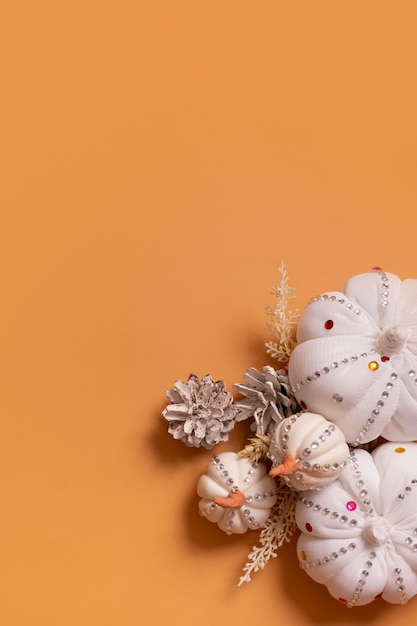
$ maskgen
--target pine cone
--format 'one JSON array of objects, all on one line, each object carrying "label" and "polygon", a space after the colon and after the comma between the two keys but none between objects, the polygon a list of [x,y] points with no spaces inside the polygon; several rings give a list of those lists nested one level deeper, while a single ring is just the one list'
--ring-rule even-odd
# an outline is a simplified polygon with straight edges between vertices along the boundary
[{"label": "pine cone", "polygon": [[167,391],[167,397],[171,402],[163,411],[163,415],[169,423],[168,432],[176,439],[180,440],[188,446],[201,447],[210,449],[219,442],[228,440],[229,434],[235,424],[235,418],[237,411],[233,405],[233,396],[225,390],[225,385],[223,381],[213,381],[210,375],[205,376],[200,380],[196,375],[190,374],[187,384],[177,380],[173,389]]},{"label": "pine cone", "polygon": [[300,406],[292,393],[287,374],[284,369],[276,370],[270,366],[264,366],[263,373],[254,368],[249,368],[243,377],[247,384],[235,384],[233,388],[246,398],[234,403],[237,410],[236,421],[253,418],[251,428],[258,435],[274,434],[278,423],[287,417],[301,410]]}]

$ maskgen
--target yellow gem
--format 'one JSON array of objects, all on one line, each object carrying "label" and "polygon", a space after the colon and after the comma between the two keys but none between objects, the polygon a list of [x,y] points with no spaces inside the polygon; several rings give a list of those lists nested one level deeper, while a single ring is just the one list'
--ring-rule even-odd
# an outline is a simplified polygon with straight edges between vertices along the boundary
[{"label": "yellow gem", "polygon": [[368,366],[371,371],[375,371],[379,368],[379,364],[375,361],[372,361],[368,363]]},{"label": "yellow gem", "polygon": [[406,449],[402,447],[399,447],[395,449],[395,452],[398,453],[402,453],[406,451]]},{"label": "yellow gem", "polygon": [[300,557],[302,560],[306,560],[307,556],[306,558],[306,553],[303,551],[300,552]]}]

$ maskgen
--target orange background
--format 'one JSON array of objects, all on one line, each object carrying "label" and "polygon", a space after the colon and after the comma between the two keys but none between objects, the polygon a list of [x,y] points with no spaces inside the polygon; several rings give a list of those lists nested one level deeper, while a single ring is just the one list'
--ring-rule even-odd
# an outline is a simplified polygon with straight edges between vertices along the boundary
[{"label": "orange background", "polygon": [[[2,626],[170,626],[295,623],[307,625],[416,623],[417,597],[404,608],[377,601],[366,608],[345,609],[299,570],[293,542],[246,586],[235,587],[257,534],[228,537],[197,514],[196,483],[212,452],[188,448],[170,438],[161,414],[167,389],[190,373],[224,379],[229,391],[247,369],[271,363],[264,350],[267,305],[283,258],[300,308],[319,291],[340,288],[347,278],[377,265],[404,278],[417,276],[416,246],[417,146],[416,99],[417,9],[415,2],[247,1],[76,0],[27,2],[16,0],[1,7],[0,34],[2,96],[0,105],[1,195],[1,481],[0,622]],[[249,433],[244,422],[217,451],[241,449]]]}]

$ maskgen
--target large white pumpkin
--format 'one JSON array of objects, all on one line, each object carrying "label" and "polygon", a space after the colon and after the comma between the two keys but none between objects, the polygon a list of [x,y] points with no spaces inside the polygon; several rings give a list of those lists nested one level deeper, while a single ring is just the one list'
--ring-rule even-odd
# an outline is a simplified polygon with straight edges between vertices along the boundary
[{"label": "large white pumpkin", "polygon": [[323,490],[300,495],[296,508],[296,522],[301,531],[297,546],[298,557],[301,566],[311,578],[327,587],[331,595],[348,606],[368,604],[378,596],[393,604],[404,604],[417,593],[417,443],[400,444],[389,442],[380,446],[371,454],[361,449],[352,452],[349,461],[338,479]]},{"label": "large white pumpkin", "polygon": [[301,316],[297,328],[297,344],[289,359],[289,377],[293,393],[302,407],[322,415],[340,427],[349,443],[356,445],[374,440],[380,435],[391,441],[411,441],[417,439],[417,279],[410,279],[402,281],[395,275],[376,270],[350,278],[341,292],[328,292],[312,299]]},{"label": "large white pumpkin", "polygon": [[276,481],[268,475],[266,466],[262,463],[253,464],[246,458],[240,458],[236,453],[226,452],[221,454],[213,456],[207,468],[207,473],[200,476],[197,486],[197,492],[201,499],[199,503],[200,514],[218,525],[220,529],[229,534],[235,533],[240,534],[245,532],[249,529],[259,529],[265,524],[277,499],[277,488]]}]

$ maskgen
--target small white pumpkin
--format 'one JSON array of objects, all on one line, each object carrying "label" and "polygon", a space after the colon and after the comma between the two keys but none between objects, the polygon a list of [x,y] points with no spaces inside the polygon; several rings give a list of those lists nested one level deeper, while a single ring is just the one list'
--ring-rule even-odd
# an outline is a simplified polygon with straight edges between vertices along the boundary
[{"label": "small white pumpkin", "polygon": [[273,462],[273,467],[270,472],[271,476],[281,475],[292,488],[302,491],[310,489],[322,488],[335,480],[342,470],[349,455],[349,448],[340,429],[320,415],[313,413],[306,412],[297,414],[285,419],[278,425],[274,439],[270,444],[269,455]]},{"label": "small white pumpkin", "polygon": [[390,441],[411,441],[417,439],[417,279],[403,280],[378,268],[373,271],[350,278],[341,292],[328,292],[312,299],[301,316],[297,328],[297,345],[289,358],[289,377],[293,393],[303,408],[322,415],[339,426],[345,435],[347,442],[356,445],[374,440],[380,435]]},{"label": "small white pumpkin", "polygon": [[268,475],[266,466],[262,463],[253,464],[246,458],[240,458],[236,453],[226,452],[221,454],[213,456],[207,468],[207,473],[200,476],[197,486],[197,492],[201,499],[199,503],[200,514],[204,516],[210,521],[215,523],[228,534],[236,533],[241,534],[250,529],[259,529],[265,524],[277,499],[277,488],[276,481]]},{"label": "small white pumpkin", "polygon": [[371,455],[362,448],[352,452],[348,462],[337,480],[321,491],[300,495],[296,508],[296,521],[301,533],[297,545],[298,558],[301,566],[313,580],[326,586],[331,595],[349,607],[368,604],[379,595],[389,603],[404,604],[417,593],[417,443],[400,444],[389,442],[377,447]]}]

